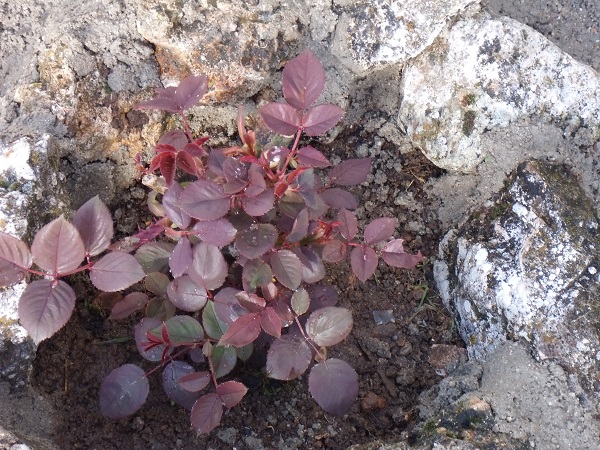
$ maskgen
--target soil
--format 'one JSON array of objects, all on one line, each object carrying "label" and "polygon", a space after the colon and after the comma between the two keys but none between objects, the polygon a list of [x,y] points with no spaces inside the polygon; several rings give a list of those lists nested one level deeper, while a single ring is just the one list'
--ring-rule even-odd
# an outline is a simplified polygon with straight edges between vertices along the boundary
[{"label": "soil", "polygon": [[[151,392],[147,402],[137,414],[116,422],[102,417],[98,410],[98,389],[104,377],[113,369],[127,362],[139,364],[148,372],[155,366],[140,357],[131,338],[132,327],[140,317],[118,323],[106,320],[107,312],[94,298],[95,294],[83,277],[74,284],[80,300],[71,321],[56,335],[39,346],[33,374],[33,386],[44,393],[56,407],[56,435],[51,439],[63,449],[117,449],[278,448],[341,448],[378,439],[391,442],[408,433],[418,420],[415,408],[418,395],[442,379],[428,361],[431,345],[437,343],[461,345],[450,318],[433,287],[430,262],[414,270],[393,269],[381,263],[375,278],[362,284],[352,274],[348,264],[330,265],[327,282],[335,287],[339,295],[339,305],[352,309],[354,320],[353,332],[347,340],[331,349],[330,355],[348,361],[358,371],[360,383],[359,399],[348,414],[342,417],[333,417],[323,412],[307,392],[306,374],[296,381],[282,382],[266,378],[257,367],[241,366],[228,378],[242,380],[251,388],[242,403],[225,414],[220,427],[208,435],[197,437],[190,427],[189,412],[170,402],[160,387],[160,369],[150,376]],[[377,206],[360,210],[362,224],[378,217],[392,214],[399,218],[399,231],[410,223],[422,223],[429,200],[423,190],[426,181],[443,173],[415,150],[399,156],[403,170],[388,167],[383,159],[375,160],[373,172],[387,177],[387,184],[397,189],[388,195],[388,202],[381,203],[377,190],[360,187],[355,190],[363,204]],[[420,230],[398,235],[405,239],[408,251],[431,255],[436,252],[441,230],[434,220]],[[350,131],[329,145],[330,151],[342,158],[355,156],[356,142],[370,142],[374,137]],[[373,313],[382,310],[392,310],[394,322],[376,326]],[[413,200],[411,206],[395,206],[394,201],[398,190]],[[393,155],[398,151],[386,142],[385,151]],[[110,341],[129,337],[127,343]]]}]

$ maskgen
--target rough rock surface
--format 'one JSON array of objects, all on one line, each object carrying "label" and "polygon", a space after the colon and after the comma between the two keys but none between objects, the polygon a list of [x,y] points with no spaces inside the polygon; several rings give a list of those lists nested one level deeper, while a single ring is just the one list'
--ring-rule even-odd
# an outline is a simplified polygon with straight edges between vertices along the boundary
[{"label": "rough rock surface", "polygon": [[470,172],[486,157],[494,157],[482,143],[482,136],[491,130],[533,117],[550,122],[561,129],[578,147],[590,147],[600,138],[600,75],[592,69],[576,61],[534,30],[507,17],[493,18],[486,13],[476,12],[470,16],[458,21],[435,41],[430,49],[411,61],[405,69],[403,80],[403,97],[399,118],[407,133],[437,166],[453,171]]},{"label": "rough rock surface", "polygon": [[600,305],[598,272],[600,241],[598,237],[598,220],[593,206],[571,173],[561,165],[534,161],[520,165],[512,181],[496,202],[475,212],[462,227],[447,234],[440,246],[439,260],[435,262],[434,271],[440,294],[445,304],[457,313],[459,330],[467,345],[470,357],[483,358],[508,338],[531,342],[534,355],[541,360],[550,358],[563,364],[584,386],[595,405],[600,397],[598,362],[600,355],[599,311]]}]

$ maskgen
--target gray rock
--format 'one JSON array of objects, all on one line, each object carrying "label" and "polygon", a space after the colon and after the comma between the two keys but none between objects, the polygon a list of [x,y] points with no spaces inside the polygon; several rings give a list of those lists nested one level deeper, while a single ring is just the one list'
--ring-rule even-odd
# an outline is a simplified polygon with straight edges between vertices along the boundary
[{"label": "gray rock", "polygon": [[600,75],[591,68],[576,61],[534,30],[509,18],[493,18],[486,13],[473,12],[470,16],[458,21],[438,37],[431,47],[408,64],[403,76],[403,98],[398,119],[416,145],[420,146],[430,160],[440,167],[453,171],[470,172],[488,156],[493,157],[481,142],[486,133],[535,116],[556,125],[580,147],[592,146],[600,136]]},{"label": "gray rock", "polygon": [[600,240],[598,233],[598,222],[593,205],[583,192],[573,175],[563,166],[535,161],[522,164],[504,192],[494,204],[476,211],[462,227],[447,234],[440,246],[439,258],[434,265],[435,278],[444,303],[457,314],[460,334],[466,342],[470,357],[484,358],[508,338],[530,342],[535,356],[541,360],[552,358],[576,374],[588,393],[597,403],[600,393],[597,385],[600,342],[598,310],[600,299],[598,292],[600,280],[598,275]]}]

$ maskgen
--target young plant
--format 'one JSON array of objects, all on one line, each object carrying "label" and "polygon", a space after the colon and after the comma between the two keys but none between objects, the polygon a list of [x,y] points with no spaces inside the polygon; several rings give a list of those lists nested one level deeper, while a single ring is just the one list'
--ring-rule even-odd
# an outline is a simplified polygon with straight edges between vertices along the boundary
[{"label": "young plant", "polygon": [[[21,281],[27,272],[51,277],[30,283],[20,303],[21,321],[37,342],[51,335],[66,323],[76,300],[71,288],[59,278],[89,268],[93,284],[101,290],[122,290],[143,279],[145,292],[130,292],[113,309],[110,319],[122,319],[143,308],[146,315],[135,328],[136,347],[144,358],[161,364],[149,373],[130,363],[111,371],[100,388],[100,412],[114,419],[134,414],[144,403],[149,392],[148,375],[162,367],[163,386],[170,399],[191,410],[192,427],[203,434],[219,425],[224,409],[234,407],[248,391],[242,382],[221,379],[232,372],[238,359],[247,361],[257,340],[270,342],[266,365],[266,375],[279,380],[295,380],[311,367],[308,382],[310,394],[328,414],[346,414],[358,395],[358,375],[347,362],[327,356],[327,348],[345,340],[354,324],[350,310],[337,306],[336,290],[318,283],[325,277],[325,262],[339,262],[349,256],[353,273],[363,282],[374,274],[380,257],[391,266],[411,268],[423,259],[421,254],[413,255],[404,252],[401,239],[392,239],[396,226],[395,218],[377,218],[365,227],[363,241],[358,241],[357,198],[344,188],[365,182],[370,171],[370,158],[350,159],[332,168],[326,156],[310,145],[300,145],[301,135],[318,136],[330,130],[343,116],[343,109],[331,104],[313,105],[325,86],[325,72],[316,57],[307,50],[288,63],[283,72],[284,103],[269,103],[258,110],[269,130],[288,138],[289,145],[259,144],[253,131],[246,130],[241,109],[237,121],[241,145],[222,149],[204,149],[205,138],[194,138],[184,112],[197,104],[207,91],[207,77],[189,76],[178,86],[157,90],[157,97],[137,106],[141,109],[159,109],[180,114],[185,129],[167,132],[159,141],[145,178],[152,190],[147,204],[158,219],[145,230],[109,247],[113,226],[105,206],[95,197],[77,212],[72,226],[62,218],[41,229],[30,252],[23,242],[0,233],[0,280],[5,285]],[[193,180],[179,182],[178,168]],[[108,249],[113,250],[95,262],[91,258]],[[31,271],[32,260],[45,272]],[[203,393],[212,382],[212,392]]]}]

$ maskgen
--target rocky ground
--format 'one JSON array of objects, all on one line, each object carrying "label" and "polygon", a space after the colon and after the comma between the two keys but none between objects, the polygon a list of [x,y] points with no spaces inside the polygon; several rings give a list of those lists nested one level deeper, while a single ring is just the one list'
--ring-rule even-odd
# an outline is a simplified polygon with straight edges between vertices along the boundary
[{"label": "rocky ground", "polygon": [[[252,387],[243,404],[226,414],[220,428],[206,437],[198,437],[190,430],[187,412],[169,403],[154,378],[150,402],[131,419],[114,422],[100,417],[97,407],[97,388],[106,373],[127,360],[140,360],[131,342],[109,343],[114,338],[127,338],[132,324],[105,321],[107,313],[83,279],[76,283],[79,298],[84,298],[67,327],[39,347],[33,371],[33,384],[39,395],[32,397],[0,388],[6,410],[20,410],[18,415],[5,416],[0,410],[0,425],[30,433],[29,448],[94,449],[129,448],[149,449],[242,448],[252,449],[339,448],[405,448],[408,444],[392,444],[402,439],[429,448],[435,440],[439,448],[454,448],[453,438],[466,438],[476,430],[482,439],[476,444],[490,448],[594,449],[599,437],[591,416],[593,408],[587,408],[569,375],[555,363],[537,364],[520,345],[507,344],[486,364],[473,361],[465,364],[465,352],[454,320],[444,307],[433,281],[431,261],[412,272],[379,267],[376,279],[363,284],[356,282],[345,265],[331,268],[329,280],[338,290],[341,304],[353,310],[355,325],[352,337],[332,351],[337,356],[352,362],[360,376],[360,398],[349,414],[339,419],[324,414],[307,394],[305,379],[283,384],[263,377],[255,366],[242,366],[236,375]],[[363,223],[382,214],[399,217],[399,231],[411,250],[434,256],[447,224],[453,221],[464,207],[440,209],[440,198],[453,197],[443,171],[431,163],[406,139],[389,139],[378,128],[389,121],[394,101],[360,117],[331,142],[313,142],[336,161],[349,157],[373,155],[375,161],[369,186],[356,189],[364,205],[358,212]],[[595,0],[531,2],[515,0],[487,0],[481,3],[496,14],[506,15],[533,27],[579,60],[598,70],[600,6]],[[78,155],[61,150],[55,163],[70,189],[81,194],[72,198],[71,210],[85,200],[86,191],[100,190],[108,197],[122,236],[132,232],[146,217],[143,212],[144,189],[140,184],[126,184],[128,154],[111,155],[110,159],[95,160],[86,146]],[[92,83],[78,96],[98,95],[98,104],[116,112],[131,100],[129,96],[101,95],[112,90],[134,91],[139,83],[156,83],[153,63],[134,80],[123,62],[105,61],[113,67],[107,86]],[[144,114],[111,115],[113,129],[135,134],[151,121]],[[68,137],[70,127],[98,129],[97,118],[81,114],[79,123],[48,122],[44,131]],[[221,146],[235,135],[230,123],[235,109],[224,107],[220,122],[208,130]],[[362,102],[388,88],[378,85],[377,79],[362,80],[354,93]],[[7,120],[9,133],[32,133],[30,125],[7,110],[0,117]],[[25,450],[20,438],[0,429],[0,449]],[[70,88],[52,67],[39,67],[46,81],[62,89]],[[142,42],[134,42],[126,52],[129,56],[151,51]],[[83,56],[76,77],[87,77],[92,63]],[[443,408],[462,397],[464,409],[445,413]],[[552,146],[561,136],[546,132],[543,124],[539,132]],[[394,321],[375,322],[378,312],[391,312]],[[85,55],[89,49],[53,49],[58,52],[80,52]],[[21,74],[26,78],[32,69],[24,64]],[[81,14],[94,14],[94,8],[82,7]],[[22,22],[23,37],[32,28]],[[27,92],[23,92],[22,105],[28,105]],[[158,58],[159,64],[167,64],[164,54]],[[36,127],[46,119],[38,115]],[[1,64],[18,64],[16,58]],[[10,10],[6,2],[0,11]]]}]

